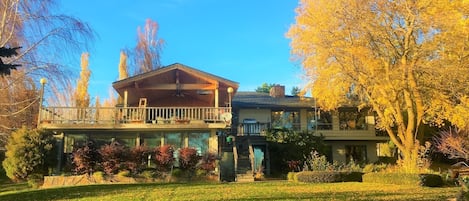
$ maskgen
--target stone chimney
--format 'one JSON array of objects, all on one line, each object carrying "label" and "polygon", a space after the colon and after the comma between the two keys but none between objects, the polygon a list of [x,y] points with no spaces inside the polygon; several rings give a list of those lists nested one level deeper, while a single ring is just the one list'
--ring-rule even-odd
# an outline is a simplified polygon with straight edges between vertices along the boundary
[{"label": "stone chimney", "polygon": [[270,96],[274,98],[284,98],[285,96],[285,86],[278,85],[274,85],[270,90]]}]

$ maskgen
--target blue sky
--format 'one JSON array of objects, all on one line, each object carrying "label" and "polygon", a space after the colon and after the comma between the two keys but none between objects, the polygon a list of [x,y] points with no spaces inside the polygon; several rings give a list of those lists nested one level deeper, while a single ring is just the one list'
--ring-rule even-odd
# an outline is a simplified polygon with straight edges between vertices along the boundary
[{"label": "blue sky", "polygon": [[[146,18],[149,18],[159,23],[159,36],[165,40],[165,44],[162,54],[162,64],[167,65],[175,63],[180,63],[238,82],[240,86],[239,91],[252,91],[263,83],[277,83],[286,86],[286,93],[289,94],[293,86],[303,86],[301,66],[296,62],[291,61],[289,42],[285,35],[290,26],[294,22],[295,12],[298,2],[294,0],[176,0],[125,0],[103,1],[87,0],[76,1],[68,0],[61,2],[60,6],[63,13],[76,17],[89,24],[98,35],[97,39],[92,45],[89,51],[90,55],[89,66],[92,72],[89,89],[90,96],[107,97],[113,81],[117,80],[118,74],[119,53],[121,49],[134,47],[136,43],[136,31],[138,26],[144,26]],[[76,67],[77,75],[79,70],[79,63]],[[78,62],[81,55],[77,55]]]}]

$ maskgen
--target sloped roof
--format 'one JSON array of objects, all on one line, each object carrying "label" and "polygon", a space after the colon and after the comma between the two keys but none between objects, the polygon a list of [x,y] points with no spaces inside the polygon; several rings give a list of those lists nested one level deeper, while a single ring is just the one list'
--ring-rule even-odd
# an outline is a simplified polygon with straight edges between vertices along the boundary
[{"label": "sloped roof", "polygon": [[292,108],[309,108],[314,107],[314,101],[312,98],[304,97],[292,96],[288,96],[277,98],[271,97],[268,93],[248,92],[237,92],[233,99],[233,107],[238,108],[269,108],[273,109],[277,108],[278,109],[283,108],[281,109]]},{"label": "sloped roof", "polygon": [[177,69],[180,70],[190,73],[202,76],[206,78],[219,81],[231,86],[239,86],[239,83],[220,77],[200,70],[193,68],[183,64],[177,63],[175,63],[170,65],[159,68],[145,73],[140,74],[130,77],[117,81],[113,82],[112,84],[115,89],[119,88],[120,86],[124,86],[134,82],[137,81],[141,80],[160,74],[173,70]]}]

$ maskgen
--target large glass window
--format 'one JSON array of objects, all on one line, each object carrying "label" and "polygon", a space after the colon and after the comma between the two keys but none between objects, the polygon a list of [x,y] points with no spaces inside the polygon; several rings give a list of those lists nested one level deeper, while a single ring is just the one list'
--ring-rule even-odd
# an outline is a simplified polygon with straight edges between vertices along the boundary
[{"label": "large glass window", "polygon": [[69,134],[71,135],[66,135],[64,141],[64,153],[71,153],[75,150],[74,149],[85,146],[86,143],[88,139],[87,135],[81,134]]},{"label": "large glass window", "polygon": [[273,111],[272,114],[272,124],[273,128],[279,128],[279,129],[283,128],[295,130],[300,130],[300,118],[299,111]]},{"label": "large glass window", "polygon": [[159,133],[156,133],[152,134],[142,134],[141,137],[142,141],[141,144],[146,146],[150,148],[153,148],[161,146],[162,136],[163,135]]},{"label": "large glass window", "polygon": [[352,130],[362,130],[367,129],[366,118],[367,114],[367,110],[365,109],[358,111],[358,108],[354,107],[344,107],[338,109],[339,115],[340,129],[345,130],[351,129]]},{"label": "large glass window", "polygon": [[175,150],[177,150],[182,147],[183,147],[183,142],[181,133],[168,133],[166,134],[165,135],[165,144],[168,144],[173,146]]},{"label": "large glass window", "polygon": [[308,111],[307,113],[308,129],[311,129],[316,130],[314,129],[323,130],[331,130],[332,128],[332,117],[330,113],[325,111],[317,110],[316,112],[314,111]]},{"label": "large glass window", "polygon": [[191,147],[196,148],[198,153],[201,154],[202,154],[208,151],[209,147],[209,138],[210,134],[208,132],[206,133],[190,133],[188,137],[189,142],[188,146]]},{"label": "large glass window", "polygon": [[346,161],[347,163],[353,160],[356,163],[366,163],[367,161],[367,156],[366,145],[346,145],[345,148]]}]

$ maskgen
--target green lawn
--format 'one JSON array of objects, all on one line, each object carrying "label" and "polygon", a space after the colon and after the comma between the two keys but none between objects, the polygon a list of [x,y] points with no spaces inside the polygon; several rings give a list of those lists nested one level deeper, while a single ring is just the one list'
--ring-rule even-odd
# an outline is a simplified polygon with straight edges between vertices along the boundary
[{"label": "green lawn", "polygon": [[354,182],[340,183],[312,184],[302,184],[283,181],[270,181],[268,182],[240,183],[206,183],[172,184],[157,183],[145,184],[129,184],[95,185],[33,190],[20,190],[12,188],[6,191],[1,189],[0,194],[0,200],[94,200],[124,201],[133,200],[329,200],[444,200],[455,196],[460,189],[456,187],[432,188],[414,186],[392,185],[369,183],[358,183]]}]

